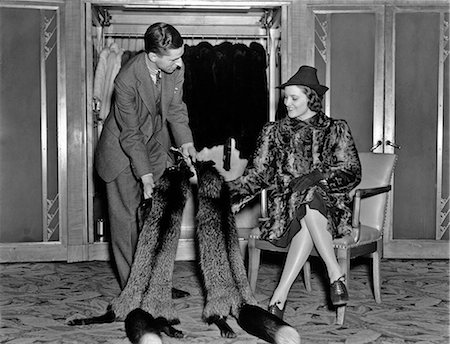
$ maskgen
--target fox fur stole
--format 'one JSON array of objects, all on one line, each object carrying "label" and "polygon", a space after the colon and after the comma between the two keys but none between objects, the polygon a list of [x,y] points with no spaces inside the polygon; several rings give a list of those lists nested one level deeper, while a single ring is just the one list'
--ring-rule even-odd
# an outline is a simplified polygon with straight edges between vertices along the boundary
[{"label": "fox fur stole", "polygon": [[[163,317],[172,325],[180,322],[173,304],[171,295],[173,271],[180,230],[183,211],[191,185],[188,179],[193,175],[184,162],[167,169],[155,187],[153,194],[152,206],[144,220],[128,282],[119,296],[111,301],[110,307],[115,313],[118,319],[124,319],[133,309],[140,308],[149,313],[154,317]],[[199,161],[194,164],[197,173],[198,185],[197,195],[198,201],[196,240],[203,284],[206,298],[203,311],[203,320],[209,323],[216,317],[239,316],[239,310],[245,304],[256,305],[256,301],[251,291],[240,251],[235,221],[232,214],[228,187],[222,176],[216,170],[212,161],[203,162]]]}]

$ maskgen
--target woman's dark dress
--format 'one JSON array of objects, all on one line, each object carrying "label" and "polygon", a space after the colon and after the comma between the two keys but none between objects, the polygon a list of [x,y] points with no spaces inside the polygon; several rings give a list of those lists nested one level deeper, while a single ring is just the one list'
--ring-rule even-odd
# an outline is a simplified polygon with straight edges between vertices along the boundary
[{"label": "woman's dark dress", "polygon": [[[312,208],[317,209],[328,218],[328,229],[334,238],[351,233],[351,211],[348,206],[350,199],[348,193],[359,184],[361,176],[361,167],[358,155],[349,127],[345,121],[328,118],[322,112],[305,121],[286,118],[265,125],[259,137],[253,161],[240,178],[230,183],[234,211],[238,211],[265,188],[268,189],[268,220],[261,227],[261,238],[270,241],[278,246],[286,247],[292,238],[300,229],[300,220],[304,215],[306,203]],[[314,170],[320,171],[325,180],[302,191],[292,191],[289,185],[292,179],[306,175]]]}]

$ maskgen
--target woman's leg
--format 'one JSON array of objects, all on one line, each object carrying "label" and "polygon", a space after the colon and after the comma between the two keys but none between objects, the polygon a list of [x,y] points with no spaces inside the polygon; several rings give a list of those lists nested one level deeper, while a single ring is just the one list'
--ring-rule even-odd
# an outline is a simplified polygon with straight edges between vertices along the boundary
[{"label": "woman's leg", "polygon": [[313,242],[305,222],[302,218],[301,223],[302,229],[292,238],[290,246],[279,283],[275,290],[269,303],[269,305],[277,304],[279,309],[283,309],[286,300],[291,287],[309,256],[313,247]]},{"label": "woman's leg", "polygon": [[306,214],[301,221],[302,229],[293,237],[279,283],[274,292],[270,301],[269,305],[277,304],[280,309],[283,309],[288,294],[291,287],[309,256],[314,245],[319,254],[324,261],[329,275],[330,282],[333,282],[343,275],[336,258],[332,242],[332,236],[327,230],[327,218],[318,211],[310,208],[306,205]]},{"label": "woman's leg", "polygon": [[314,209],[310,209],[309,206],[306,206],[306,214],[304,218],[310,235],[315,246],[319,254],[325,263],[330,281],[333,282],[340,278],[343,274],[337,260],[333,247],[332,236],[327,230],[327,218],[323,216],[320,212]]}]

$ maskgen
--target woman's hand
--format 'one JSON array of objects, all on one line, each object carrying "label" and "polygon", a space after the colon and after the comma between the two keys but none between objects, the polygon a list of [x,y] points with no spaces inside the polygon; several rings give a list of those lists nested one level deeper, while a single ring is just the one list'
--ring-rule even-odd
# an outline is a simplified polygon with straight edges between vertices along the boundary
[{"label": "woman's hand", "polygon": [[293,192],[301,192],[314,185],[315,185],[322,180],[324,180],[324,177],[322,173],[317,170],[314,170],[309,173],[300,177],[295,178],[289,183],[289,187],[292,191]]}]

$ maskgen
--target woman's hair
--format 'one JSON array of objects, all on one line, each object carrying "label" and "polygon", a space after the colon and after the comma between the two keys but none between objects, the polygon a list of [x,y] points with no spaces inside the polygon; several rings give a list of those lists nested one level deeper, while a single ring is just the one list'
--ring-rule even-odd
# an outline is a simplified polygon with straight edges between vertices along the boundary
[{"label": "woman's hair", "polygon": [[308,103],[307,105],[310,110],[316,112],[316,113],[323,112],[322,101],[322,100],[314,90],[306,86],[300,85],[298,86],[303,89],[305,94],[306,95],[308,99]]},{"label": "woman's hair", "polygon": [[177,49],[183,46],[183,40],[179,32],[172,25],[160,22],[153,24],[149,27],[145,33],[144,37],[145,49],[146,53],[152,52],[159,55],[167,55],[167,51],[170,49]]}]

